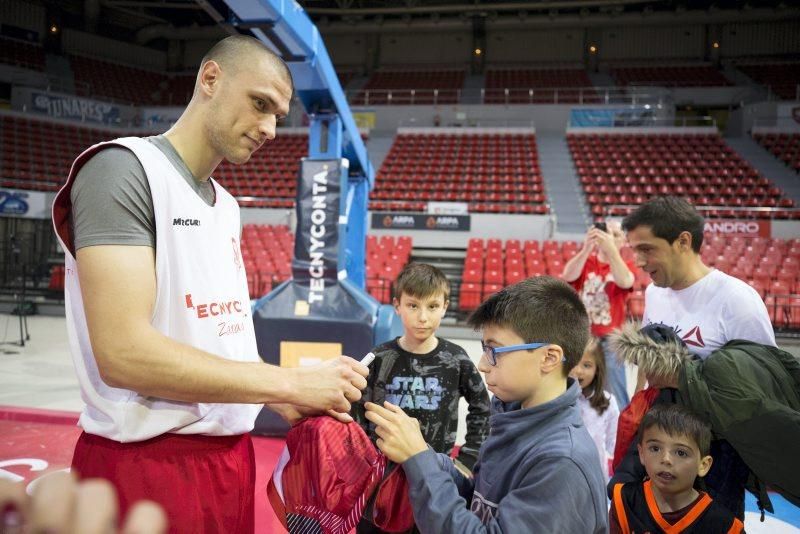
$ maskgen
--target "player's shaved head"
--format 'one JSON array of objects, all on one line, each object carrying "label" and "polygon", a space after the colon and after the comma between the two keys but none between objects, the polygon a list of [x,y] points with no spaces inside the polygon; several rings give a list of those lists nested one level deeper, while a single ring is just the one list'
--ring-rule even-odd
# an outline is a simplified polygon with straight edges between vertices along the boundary
[{"label": "player's shaved head", "polygon": [[252,36],[234,35],[221,40],[208,51],[201,61],[201,67],[209,61],[214,61],[224,70],[234,75],[242,69],[252,68],[254,58],[266,58],[277,73],[283,77],[290,87],[293,87],[293,81],[290,70],[284,61],[262,42]]}]

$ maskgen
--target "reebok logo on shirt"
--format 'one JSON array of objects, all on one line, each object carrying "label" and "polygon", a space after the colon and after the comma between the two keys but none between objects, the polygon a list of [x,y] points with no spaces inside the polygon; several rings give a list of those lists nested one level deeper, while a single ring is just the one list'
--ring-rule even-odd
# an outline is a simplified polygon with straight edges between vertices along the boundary
[{"label": "reebok logo on shirt", "polygon": [[687,345],[703,348],[705,345],[703,338],[701,334],[699,326],[696,326],[690,329],[688,333],[681,338]]},{"label": "reebok logo on shirt", "polygon": [[196,219],[180,218],[173,218],[173,226],[200,226],[200,220]]}]

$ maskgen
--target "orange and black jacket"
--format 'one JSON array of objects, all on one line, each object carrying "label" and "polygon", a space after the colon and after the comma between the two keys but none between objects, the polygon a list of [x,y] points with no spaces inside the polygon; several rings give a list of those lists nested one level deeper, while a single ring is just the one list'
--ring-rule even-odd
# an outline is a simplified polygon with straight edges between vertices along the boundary
[{"label": "orange and black jacket", "polygon": [[701,492],[701,496],[691,508],[674,524],[669,523],[661,514],[652,491],[651,482],[648,480],[643,483],[618,484],[614,486],[610,518],[611,533],[634,534],[656,533],[673,534],[683,533],[688,534],[739,534],[744,532],[743,523],[724,507],[713,500],[708,494]]}]

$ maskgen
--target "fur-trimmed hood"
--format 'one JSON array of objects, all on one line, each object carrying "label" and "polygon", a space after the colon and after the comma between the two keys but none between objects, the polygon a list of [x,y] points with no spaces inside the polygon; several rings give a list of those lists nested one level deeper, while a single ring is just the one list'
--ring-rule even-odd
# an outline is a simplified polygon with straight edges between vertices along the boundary
[{"label": "fur-trimmed hood", "polygon": [[671,328],[663,325],[650,325],[644,328],[637,322],[627,322],[618,330],[611,334],[610,343],[619,360],[638,366],[650,381],[655,378],[664,379],[677,378],[685,361],[692,359],[692,356],[684,344]]}]

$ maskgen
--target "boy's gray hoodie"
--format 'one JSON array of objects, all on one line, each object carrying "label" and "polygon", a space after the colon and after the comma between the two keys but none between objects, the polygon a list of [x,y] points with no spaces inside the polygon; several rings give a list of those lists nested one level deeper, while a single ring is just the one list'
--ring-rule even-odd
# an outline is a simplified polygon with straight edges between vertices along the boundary
[{"label": "boy's gray hoodie", "polygon": [[474,473],[474,482],[460,474],[447,456],[429,450],[411,457],[403,465],[409,484],[410,498],[417,527],[423,533],[471,533],[475,532],[510,533],[607,533],[607,502],[605,492],[605,479],[600,471],[596,448],[582,421],[580,410],[576,403],[581,392],[577,382],[569,378],[567,391],[552,401],[530,409],[521,409],[519,403],[506,404],[494,397],[490,422],[490,435],[482,445]]}]

